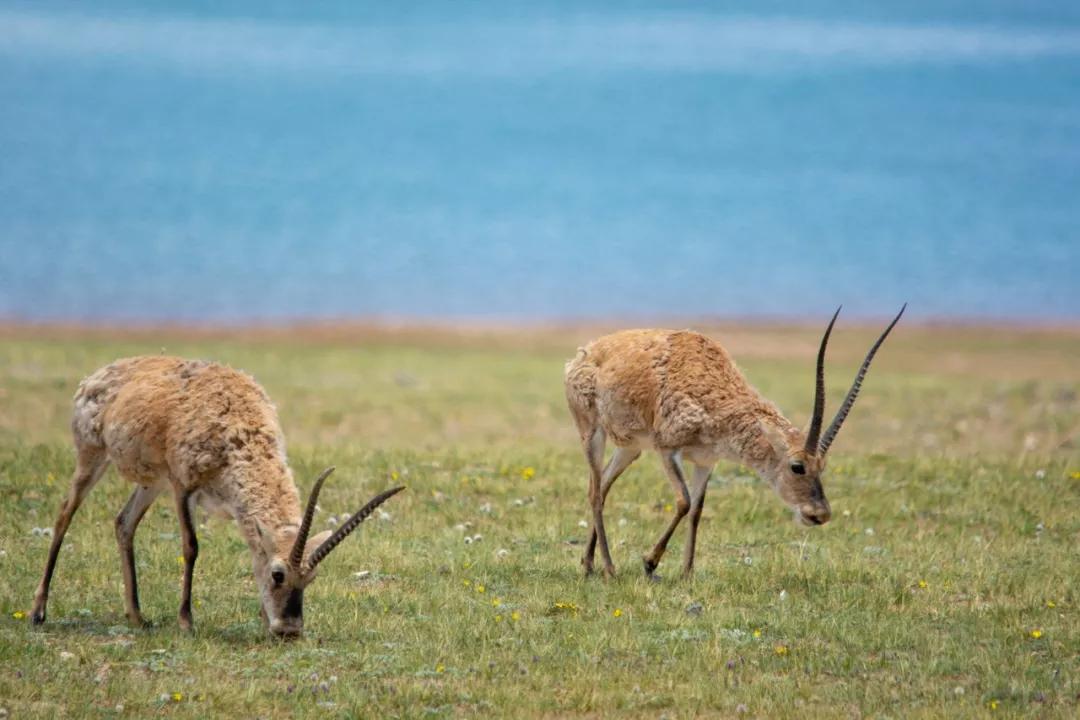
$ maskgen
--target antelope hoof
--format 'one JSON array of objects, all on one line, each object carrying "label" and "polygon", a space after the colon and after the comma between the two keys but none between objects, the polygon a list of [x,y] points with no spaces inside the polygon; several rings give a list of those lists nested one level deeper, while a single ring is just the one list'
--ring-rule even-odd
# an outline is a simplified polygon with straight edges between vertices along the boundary
[{"label": "antelope hoof", "polygon": [[616,575],[615,567],[613,565],[605,566],[604,575],[606,579],[614,579]]},{"label": "antelope hoof", "polygon": [[31,615],[31,621],[32,625],[37,626],[41,625],[45,622],[46,618],[46,614],[43,608],[42,610],[34,610]]},{"label": "antelope hoof", "polygon": [[182,631],[189,632],[193,632],[193,619],[189,616],[185,616],[181,615],[179,618],[179,625]]}]

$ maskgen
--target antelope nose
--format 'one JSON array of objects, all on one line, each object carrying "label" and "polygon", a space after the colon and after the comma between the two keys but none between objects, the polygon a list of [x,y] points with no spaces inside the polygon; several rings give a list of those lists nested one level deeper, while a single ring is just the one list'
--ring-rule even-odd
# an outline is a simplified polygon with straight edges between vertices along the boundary
[{"label": "antelope nose", "polygon": [[302,637],[302,627],[290,624],[283,623],[279,621],[271,624],[270,631],[274,637],[284,640],[294,640]]},{"label": "antelope nose", "polygon": [[805,505],[800,508],[800,514],[802,518],[807,524],[816,525],[822,525],[828,522],[831,518],[831,510],[827,503],[820,505]]}]

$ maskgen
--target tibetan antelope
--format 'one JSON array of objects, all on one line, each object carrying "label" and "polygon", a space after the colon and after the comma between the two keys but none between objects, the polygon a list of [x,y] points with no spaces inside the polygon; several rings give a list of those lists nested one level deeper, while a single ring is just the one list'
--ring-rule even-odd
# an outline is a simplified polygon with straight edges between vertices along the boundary
[{"label": "tibetan antelope", "polygon": [[264,624],[275,637],[296,638],[303,632],[303,590],[315,578],[318,564],[378,506],[404,488],[396,487],[375,497],[334,532],[326,531],[309,538],[318,495],[331,467],[318,476],[302,517],[299,495],[287,463],[283,436],[274,407],[264,390],[248,375],[216,363],[150,356],[119,360],[98,370],[81,383],[75,396],[72,425],[77,460],[72,485],[56,522],[44,573],[37,590],[31,618],[34,624],[44,623],[50,583],[64,536],[75,512],[111,462],[136,488],[114,522],[124,580],[127,618],[135,625],[145,625],[138,601],[133,540],[136,529],[151,504],[164,489],[171,488],[180,525],[184,565],[179,624],[185,630],[192,629],[191,587],[198,546],[192,516],[194,504],[234,517],[250,549]]},{"label": "tibetan antelope", "polygon": [[[776,407],[751,387],[723,346],[703,335],[692,331],[627,330],[602,337],[581,348],[565,367],[565,386],[568,404],[576,424],[590,470],[589,493],[593,524],[582,562],[586,574],[591,574],[597,543],[608,577],[614,574],[603,518],[605,498],[616,480],[646,447],[656,450],[677,497],[676,514],[654,547],[642,558],[646,575],[652,578],[669,541],[684,515],[691,515],[683,567],[684,577],[692,574],[697,530],[713,465],[722,458],[745,464],[771,485],[804,525],[822,525],[830,519],[831,510],[820,481],[828,450],[855,401],[873,357],[906,308],[906,303],[868,352],[847,395],[830,426],[821,434],[824,405],[824,363],[826,344],[840,309],[826,327],[817,356],[816,385],[811,421],[805,433],[785,418]],[[681,464],[685,459],[695,466],[692,493],[688,491]],[[612,457],[602,466],[608,436],[616,446]]]}]

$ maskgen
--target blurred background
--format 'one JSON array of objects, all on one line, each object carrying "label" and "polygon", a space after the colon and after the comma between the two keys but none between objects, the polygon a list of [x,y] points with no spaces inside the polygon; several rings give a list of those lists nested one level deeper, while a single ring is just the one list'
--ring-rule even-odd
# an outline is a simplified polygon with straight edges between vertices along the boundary
[{"label": "blurred background", "polygon": [[684,317],[821,319],[842,301],[849,317],[884,317],[907,299],[918,318],[1070,323],[1080,318],[1076,278],[1080,257],[1080,4],[1062,1],[756,2],[390,2],[57,2],[0,2],[0,319],[17,322],[230,324],[348,318],[519,321]]}]

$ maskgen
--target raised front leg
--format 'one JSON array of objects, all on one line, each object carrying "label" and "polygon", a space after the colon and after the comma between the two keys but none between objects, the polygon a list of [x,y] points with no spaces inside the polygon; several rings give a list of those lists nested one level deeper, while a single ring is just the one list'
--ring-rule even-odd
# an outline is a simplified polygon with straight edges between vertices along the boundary
[{"label": "raised front leg", "polygon": [[[601,508],[606,502],[606,498],[613,484],[625,470],[640,456],[641,452],[637,449],[617,447],[605,467],[602,474],[601,495]],[[597,533],[594,527],[591,531],[582,562],[587,574],[592,572],[594,555],[597,542]]]},{"label": "raised front leg", "polygon": [[710,480],[712,468],[708,466],[695,465],[694,486],[692,492],[687,542],[684,551],[683,578],[692,577],[696,544],[696,538],[708,484]]},{"label": "raised front leg", "polygon": [[115,530],[122,567],[125,590],[125,602],[127,618],[135,627],[148,625],[141,615],[138,595],[133,540],[137,528],[147,510],[164,488],[163,482],[150,486],[137,486],[125,506],[115,519]]},{"label": "raised front leg", "polygon": [[648,577],[653,578],[656,569],[665,551],[670,538],[682,519],[687,513],[690,507],[690,501],[688,492],[681,467],[677,458],[677,451],[660,451],[663,465],[671,484],[675,490],[677,496],[676,500],[675,515],[664,533],[650,552],[643,557],[643,564],[645,572]]},{"label": "raised front leg", "polygon": [[180,524],[184,565],[184,571],[181,602],[179,610],[179,625],[184,630],[191,630],[193,626],[193,620],[191,610],[191,595],[194,566],[198,553],[198,544],[192,519],[191,504],[191,493],[185,490],[177,488],[175,495],[177,512]]},{"label": "raised front leg", "polygon": [[77,464],[73,475],[71,487],[54,526],[53,535],[43,576],[36,591],[31,617],[32,624],[37,625],[45,621],[49,589],[60,549],[66,532],[75,513],[87,495],[100,478],[109,463],[103,448],[78,448]]}]

